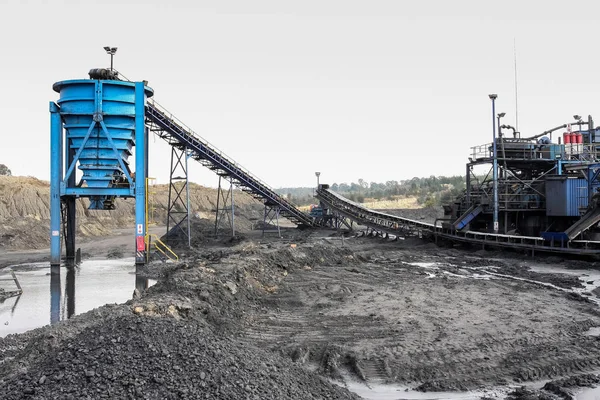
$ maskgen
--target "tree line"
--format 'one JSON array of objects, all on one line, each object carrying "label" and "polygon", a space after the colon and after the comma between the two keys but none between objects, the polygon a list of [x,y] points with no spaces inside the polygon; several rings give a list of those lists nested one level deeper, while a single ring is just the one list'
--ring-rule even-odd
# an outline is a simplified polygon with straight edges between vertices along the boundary
[{"label": "tree line", "polygon": [[[351,183],[334,183],[330,185],[330,189],[353,201],[363,202],[367,199],[380,200],[392,200],[404,197],[416,197],[419,204],[425,207],[450,203],[465,190],[465,176],[431,176],[422,178],[416,177],[411,179],[398,181],[394,180],[386,181],[385,183],[367,182],[362,179]],[[315,203],[314,194],[314,188],[300,187],[298,188],[282,188],[275,190],[280,194],[285,195],[294,203],[298,205],[305,205]]]}]

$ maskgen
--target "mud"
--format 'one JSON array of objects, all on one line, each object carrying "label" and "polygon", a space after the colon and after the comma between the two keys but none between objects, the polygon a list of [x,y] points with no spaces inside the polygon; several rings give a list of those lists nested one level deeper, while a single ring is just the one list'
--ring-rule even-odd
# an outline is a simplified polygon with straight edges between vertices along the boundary
[{"label": "mud", "polygon": [[[0,340],[0,392],[11,398],[73,398],[92,393],[111,398],[256,398],[265,399],[356,398],[342,387],[352,380],[370,385],[395,384],[422,391],[453,391],[518,386],[541,380],[551,380],[543,389],[516,388],[507,397],[517,399],[548,399],[572,397],[577,387],[598,385],[595,375],[582,375],[600,369],[600,339],[588,334],[590,328],[600,326],[600,312],[596,303],[589,301],[595,294],[581,295],[582,282],[574,275],[530,271],[527,265],[557,265],[557,260],[522,259],[495,252],[468,253],[462,249],[443,248],[418,240],[389,241],[375,238],[342,238],[326,231],[315,232],[283,231],[283,238],[263,238],[254,231],[236,239],[201,239],[197,248],[187,252],[185,262],[177,265],[157,263],[147,267],[148,273],[159,282],[124,305],[105,306],[62,323]],[[578,261],[577,268],[591,268],[596,265]],[[110,247],[97,246],[104,255]]]}]

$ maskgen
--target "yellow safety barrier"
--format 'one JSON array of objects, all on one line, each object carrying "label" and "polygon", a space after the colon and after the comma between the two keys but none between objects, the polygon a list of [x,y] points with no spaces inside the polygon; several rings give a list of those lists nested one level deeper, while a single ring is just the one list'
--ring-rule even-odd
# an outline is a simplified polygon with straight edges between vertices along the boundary
[{"label": "yellow safety barrier", "polygon": [[176,253],[167,245],[163,242],[160,239],[157,235],[151,234],[147,234],[145,237],[146,246],[148,254],[152,248],[159,252],[169,259],[173,261],[178,261],[178,257]]}]

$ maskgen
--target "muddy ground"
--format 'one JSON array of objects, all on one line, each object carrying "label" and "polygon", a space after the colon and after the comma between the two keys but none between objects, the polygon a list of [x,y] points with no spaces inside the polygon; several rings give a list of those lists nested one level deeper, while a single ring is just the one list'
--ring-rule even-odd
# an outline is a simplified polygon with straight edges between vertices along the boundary
[{"label": "muddy ground", "polygon": [[[586,334],[591,327],[600,326],[600,311],[595,294],[582,292],[583,284],[574,276],[531,272],[529,264],[595,269],[595,262],[528,258],[515,253],[472,251],[462,248],[444,248],[415,239],[392,241],[376,238],[341,237],[332,231],[305,232],[286,230],[281,238],[260,236],[257,232],[243,234],[239,239],[206,239],[180,264],[153,264],[148,271],[160,281],[128,304],[102,307],[58,325],[0,339],[0,392],[7,398],[76,398],[85,393],[96,399],[108,393],[110,398],[227,398],[271,399],[354,398],[343,388],[350,379],[371,384],[399,384],[422,391],[450,391],[505,387],[508,398],[568,398],[574,387],[598,384],[597,375],[580,375],[600,369],[600,339]],[[519,389],[520,385],[542,380],[552,380],[543,390]],[[108,255],[113,245],[93,244],[98,256]],[[116,248],[127,256],[130,248],[122,237]]]}]

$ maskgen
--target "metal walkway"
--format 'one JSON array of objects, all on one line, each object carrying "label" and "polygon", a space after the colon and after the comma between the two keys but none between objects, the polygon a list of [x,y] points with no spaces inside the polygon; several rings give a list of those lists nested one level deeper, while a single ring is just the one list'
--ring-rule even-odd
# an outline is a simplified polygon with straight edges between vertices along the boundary
[{"label": "metal walkway", "polygon": [[600,241],[578,240],[572,240],[563,242],[546,240],[541,237],[536,237],[469,231],[457,231],[454,227],[450,229],[433,224],[413,220],[368,209],[359,204],[349,200],[338,194],[327,189],[319,188],[316,193],[316,197],[335,215],[339,215],[376,231],[399,236],[415,236],[434,239],[444,239],[455,242],[462,242],[480,246],[485,249],[487,247],[502,247],[529,251],[533,254],[537,252],[545,252],[582,255],[600,255]]},{"label": "metal walkway", "polygon": [[301,211],[294,205],[278,194],[267,185],[198,135],[152,99],[148,99],[146,107],[146,118],[154,126],[156,134],[165,140],[172,146],[186,149],[191,153],[191,157],[221,176],[226,177],[255,198],[263,201],[265,205],[279,210],[279,214],[300,226],[305,226],[309,227],[314,225],[313,218]]}]

